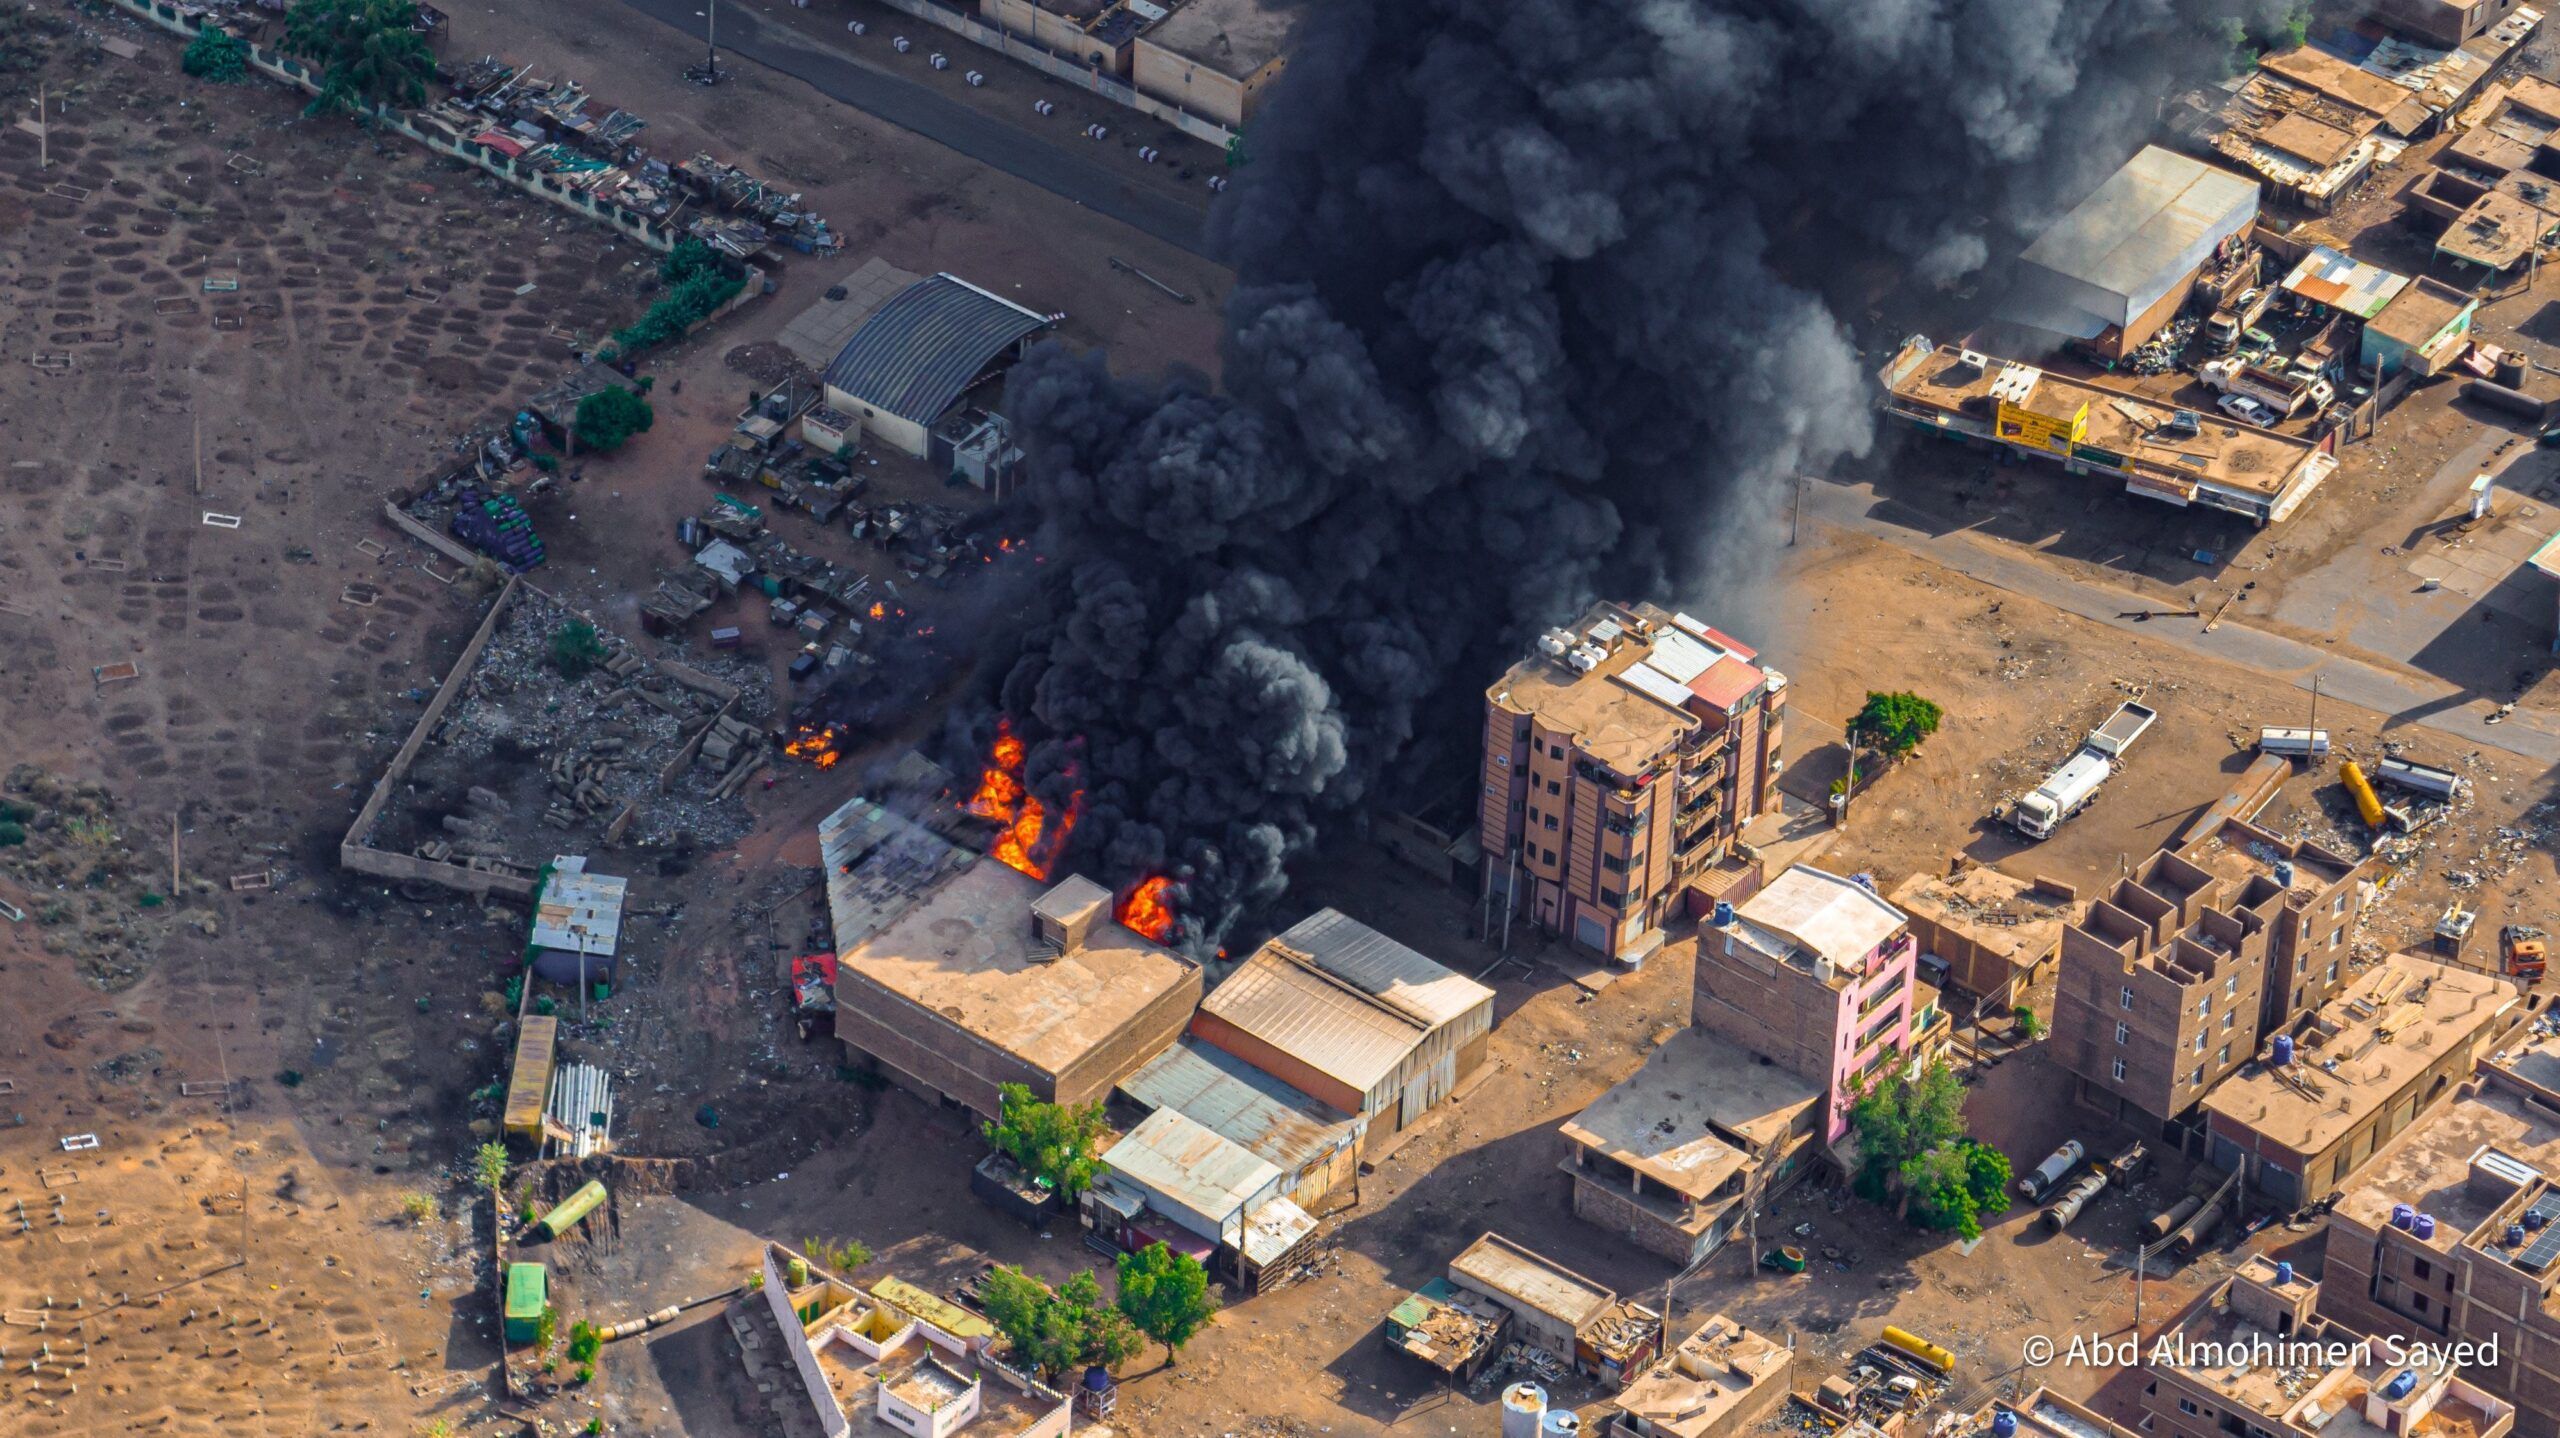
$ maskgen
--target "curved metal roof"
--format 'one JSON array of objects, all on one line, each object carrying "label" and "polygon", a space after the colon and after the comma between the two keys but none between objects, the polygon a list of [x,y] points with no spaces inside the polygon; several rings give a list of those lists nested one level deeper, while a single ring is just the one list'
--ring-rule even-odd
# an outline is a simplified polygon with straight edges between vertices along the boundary
[{"label": "curved metal roof", "polygon": [[920,280],[886,301],[857,329],[827,369],[825,383],[872,407],[918,424],[931,425],[999,354],[1050,323],[1045,317],[944,273]]}]

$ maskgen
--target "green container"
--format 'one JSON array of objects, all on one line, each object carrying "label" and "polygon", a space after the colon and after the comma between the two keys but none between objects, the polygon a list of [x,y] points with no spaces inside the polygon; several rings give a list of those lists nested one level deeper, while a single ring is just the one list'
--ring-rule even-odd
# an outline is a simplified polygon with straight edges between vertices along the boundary
[{"label": "green container", "polygon": [[541,1317],[547,1306],[547,1269],[540,1263],[515,1263],[508,1268],[505,1288],[504,1333],[506,1341],[512,1344],[530,1343],[536,1340]]},{"label": "green container", "polygon": [[557,1239],[605,1201],[608,1191],[600,1181],[591,1180],[539,1220],[535,1227],[547,1237]]}]

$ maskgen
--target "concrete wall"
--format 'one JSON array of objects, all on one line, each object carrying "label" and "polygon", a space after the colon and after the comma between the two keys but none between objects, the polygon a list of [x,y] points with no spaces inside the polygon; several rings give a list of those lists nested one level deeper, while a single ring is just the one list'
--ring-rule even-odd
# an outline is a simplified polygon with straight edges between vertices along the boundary
[{"label": "concrete wall", "polygon": [[859,418],[863,433],[916,459],[926,458],[929,447],[929,433],[926,426],[876,409],[853,396],[850,392],[828,384],[824,390],[827,406],[842,413]]},{"label": "concrete wall", "polygon": [[1570,1177],[1571,1211],[1579,1218],[1673,1264],[1685,1266],[1709,1254],[1721,1241],[1712,1228],[1695,1235],[1615,1188],[1608,1180],[1577,1172]]},{"label": "concrete wall", "polygon": [[533,877],[493,873],[370,848],[367,840],[389,798],[456,697],[492,636],[501,617],[515,601],[522,581],[511,578],[492,604],[488,612],[342,838],[339,857],[343,869],[401,882],[416,881],[432,882],[467,893],[531,900],[536,885]]},{"label": "concrete wall", "polygon": [[1235,139],[1235,130],[1201,114],[1189,113],[1146,94],[1114,78],[1096,74],[1079,62],[1067,60],[1011,37],[1000,30],[928,0],[880,0],[889,7],[952,32],[1057,79],[1163,121],[1190,136],[1224,149]]},{"label": "concrete wall", "polygon": [[1164,991],[1137,1015],[1054,1078],[1059,1103],[1082,1104],[1107,1100],[1116,1084],[1172,1045],[1183,1033],[1202,997],[1203,976],[1197,966],[1189,966],[1182,981]]},{"label": "concrete wall", "polygon": [[[1316,1070],[1303,1061],[1242,1030],[1215,1014],[1200,1011],[1190,1019],[1191,1034],[1347,1114],[1370,1114],[1367,1095]],[[1392,1132],[1395,1126],[1393,1116],[1372,1116],[1371,1133]]]},{"label": "concrete wall", "polygon": [[[519,169],[513,158],[467,141],[458,141],[415,127],[401,114],[382,109],[375,116],[378,125],[453,158],[460,159],[525,192],[600,222],[658,251],[672,251],[681,232],[647,216],[561,184],[530,168]],[[249,62],[254,70],[309,95],[321,89],[313,71],[301,61],[262,46],[249,45]],[[201,17],[184,15],[164,0],[110,0],[116,6],[180,37],[193,38],[205,23]]]},{"label": "concrete wall", "polygon": [[791,1307],[786,1277],[772,1247],[768,1246],[764,1253],[761,1293],[779,1328],[826,1438],[841,1438],[849,1429],[848,1417],[839,1406],[808,1342],[801,1321]]},{"label": "concrete wall", "polygon": [[931,1102],[947,1098],[988,1119],[1000,1113],[999,1086],[1007,1082],[1023,1083],[1040,1100],[1078,1104],[1106,1099],[1115,1084],[1174,1042],[1198,1004],[1201,982],[1197,968],[1061,1074],[1050,1073],[951,1023],[947,1018],[868,979],[849,966],[839,972],[837,1032],[853,1059],[875,1059],[892,1079]]},{"label": "concrete wall", "polygon": [[1240,129],[1251,119],[1268,87],[1286,68],[1287,56],[1276,57],[1247,77],[1231,76],[1152,43],[1143,35],[1136,41],[1130,77],[1136,91],[1185,113],[1201,115],[1228,129]]}]

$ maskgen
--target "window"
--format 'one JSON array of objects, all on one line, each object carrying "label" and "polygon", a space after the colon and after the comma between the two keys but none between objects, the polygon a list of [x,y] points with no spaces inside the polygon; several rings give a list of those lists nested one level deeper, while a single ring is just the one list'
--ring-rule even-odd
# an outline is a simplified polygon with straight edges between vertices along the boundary
[{"label": "window", "polygon": [[2200,1064],[2192,1071],[2188,1081],[2190,1086],[2202,1086],[2204,1070]]},{"label": "window", "polygon": [[2203,1053],[2207,1040],[2207,1034],[2200,1030],[2195,1036],[2193,1051],[2199,1054]]},{"label": "window", "polygon": [[2125,987],[2120,990],[2120,1008],[2130,1011],[2134,1006],[2134,993],[2130,987]]},{"label": "window", "polygon": [[2127,1065],[2125,1060],[2117,1059],[2112,1062],[2112,1075],[2115,1080],[2121,1082],[2127,1077]]},{"label": "window", "polygon": [[1552,813],[1543,815],[1542,822],[1544,828],[1548,830],[1554,830],[1558,828],[1557,816]]},{"label": "window", "polygon": [[2343,890],[2334,897],[2331,909],[2332,916],[2343,914],[2347,903],[2347,895]]},{"label": "window", "polygon": [[2129,1024],[2120,1021],[2115,1027],[2115,1040],[2120,1046],[2129,1042],[2130,1030]]},{"label": "window", "polygon": [[2201,1409],[2191,1400],[2181,1396],[2177,1401],[2178,1408],[2181,1413],[2192,1416],[2198,1415]]},{"label": "window", "polygon": [[2412,1277],[2419,1281],[2425,1281],[2431,1276],[2432,1268],[2429,1260],[2423,1258],[2413,1259]]},{"label": "window", "polygon": [[1622,874],[1626,872],[1628,865],[1628,861],[1617,856],[1604,854],[1601,861],[1603,869],[1614,874]]},{"label": "window", "polygon": [[2226,997],[2236,997],[2237,981],[2236,975],[2227,977],[2225,993]]},{"label": "window", "polygon": [[1623,896],[1619,891],[1603,889],[1599,891],[1599,899],[1602,906],[1613,910],[1622,908],[1624,904]]},{"label": "window", "polygon": [[1557,863],[1557,852],[1552,848],[1547,848],[1544,852],[1544,862],[1550,865]]},{"label": "window", "polygon": [[2342,942],[2343,928],[2333,930],[2329,938],[2327,947],[2332,950],[2339,948]]},{"label": "window", "polygon": [[2225,1031],[2230,1031],[2235,1027],[2237,1010],[2226,1012],[2222,1026]]},{"label": "window", "polygon": [[2428,1312],[2429,1300],[2424,1294],[2411,1294],[2412,1300],[2415,1310],[2418,1314],[2423,1315]]},{"label": "window", "polygon": [[2231,1050],[2229,1044],[2224,1044],[2219,1051],[2216,1065],[2226,1067],[2231,1063]]},{"label": "window", "polygon": [[2211,1004],[2212,995],[2208,993],[2200,998],[2198,1008],[2199,1017],[2210,1018]]},{"label": "window", "polygon": [[2333,960],[2327,967],[2326,976],[2326,982],[2333,985],[2338,981],[2338,964]]}]

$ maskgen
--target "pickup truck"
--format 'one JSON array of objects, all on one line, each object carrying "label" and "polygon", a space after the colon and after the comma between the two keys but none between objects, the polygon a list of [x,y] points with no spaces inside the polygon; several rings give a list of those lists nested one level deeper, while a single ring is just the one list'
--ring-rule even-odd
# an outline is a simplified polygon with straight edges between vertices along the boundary
[{"label": "pickup truck", "polygon": [[2155,709],[2130,700],[2117,708],[2035,791],[2015,801],[2007,819],[2022,835],[2041,840],[2086,807],[2116,770],[2129,746],[2158,718]]},{"label": "pickup truck", "polygon": [[2245,362],[2239,356],[2207,361],[2199,370],[2199,377],[2209,389],[2226,396],[2235,395],[2262,403],[2281,417],[2293,417],[2307,408],[2317,411],[2335,399],[2335,388],[2327,381]]}]

